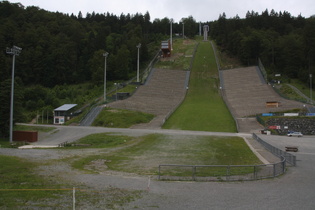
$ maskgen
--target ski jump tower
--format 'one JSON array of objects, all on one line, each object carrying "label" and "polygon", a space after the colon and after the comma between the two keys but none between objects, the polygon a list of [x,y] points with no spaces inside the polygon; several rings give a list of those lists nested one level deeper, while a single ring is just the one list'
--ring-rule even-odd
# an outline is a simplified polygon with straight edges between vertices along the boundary
[{"label": "ski jump tower", "polygon": [[203,28],[204,40],[202,41],[207,41],[208,39],[207,40],[208,36],[209,26],[208,25],[204,25]]}]

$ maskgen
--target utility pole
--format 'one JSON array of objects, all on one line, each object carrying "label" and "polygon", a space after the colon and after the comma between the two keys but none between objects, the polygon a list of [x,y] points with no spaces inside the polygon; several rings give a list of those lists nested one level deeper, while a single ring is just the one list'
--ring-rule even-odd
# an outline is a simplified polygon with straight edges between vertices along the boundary
[{"label": "utility pole", "polygon": [[310,79],[310,100],[311,104],[313,104],[312,95],[312,74],[309,75]]},{"label": "utility pole", "polygon": [[172,27],[173,19],[170,19],[170,40],[171,48],[171,52],[173,49],[172,36]]},{"label": "utility pole", "polygon": [[183,36],[183,39],[185,39],[184,30],[185,29],[184,26],[185,25],[184,21],[182,22],[183,26],[182,32]]},{"label": "utility pole", "polygon": [[139,50],[141,47],[141,43],[140,43],[136,46],[138,49],[137,64],[137,83],[141,82],[140,81],[139,76]]},{"label": "utility pole", "polygon": [[106,101],[106,72],[107,62],[107,58],[109,54],[110,53],[107,52],[103,53],[104,58],[105,56],[104,72],[104,104]]},{"label": "utility pole", "polygon": [[13,55],[12,67],[12,71],[11,88],[11,97],[10,114],[10,143],[14,142],[13,141],[13,112],[14,94],[14,80],[15,62],[15,56],[17,56],[21,53],[22,49],[22,48],[15,46],[11,47],[13,48],[7,48],[6,51],[7,54]]}]

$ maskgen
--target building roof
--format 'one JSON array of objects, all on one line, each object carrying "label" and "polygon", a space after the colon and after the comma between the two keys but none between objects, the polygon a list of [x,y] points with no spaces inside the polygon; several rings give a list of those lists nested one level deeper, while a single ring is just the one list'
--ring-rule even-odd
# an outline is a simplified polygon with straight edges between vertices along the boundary
[{"label": "building roof", "polygon": [[71,109],[76,106],[78,105],[76,104],[65,104],[53,110],[56,111],[67,111]]}]

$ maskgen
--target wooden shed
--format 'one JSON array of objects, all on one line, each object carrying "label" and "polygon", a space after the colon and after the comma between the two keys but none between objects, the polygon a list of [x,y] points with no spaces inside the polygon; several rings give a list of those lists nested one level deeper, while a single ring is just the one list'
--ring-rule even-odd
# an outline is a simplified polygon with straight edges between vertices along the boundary
[{"label": "wooden shed", "polygon": [[171,47],[169,39],[168,41],[162,41],[161,46],[162,54],[163,58],[167,57],[171,57]]}]

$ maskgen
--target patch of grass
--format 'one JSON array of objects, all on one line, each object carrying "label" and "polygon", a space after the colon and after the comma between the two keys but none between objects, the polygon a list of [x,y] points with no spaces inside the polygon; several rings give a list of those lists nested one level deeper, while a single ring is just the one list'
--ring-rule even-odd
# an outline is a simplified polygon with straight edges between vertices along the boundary
[{"label": "patch of grass", "polygon": [[118,90],[118,92],[127,92],[132,93],[136,90],[138,86],[134,84],[128,84],[128,85]]},{"label": "patch of grass", "polygon": [[153,119],[154,115],[135,111],[106,108],[102,110],[102,111],[94,121],[92,125],[95,126],[109,127],[122,128],[128,128],[135,124],[146,123],[150,122]]},{"label": "patch of grass", "polygon": [[[0,155],[0,209],[72,209],[72,185],[70,188],[70,183],[66,184],[56,184],[55,177],[47,177],[35,175],[37,168],[40,164],[27,161],[14,157]],[[138,190],[129,190],[112,187],[108,187],[97,191],[89,189],[81,189],[76,186],[76,206],[81,209],[89,209],[91,208],[100,209],[104,208],[109,209],[115,209],[136,199],[141,197],[142,192]],[[62,180],[58,179],[57,183],[62,183]]]},{"label": "patch of grass", "polygon": [[[299,89],[302,93],[308,97],[310,97],[310,86],[309,82],[307,83],[303,83],[300,81],[296,79],[291,79],[290,82],[292,85]],[[314,98],[315,94],[315,90],[313,87],[312,91],[312,95]],[[314,82],[313,83],[314,85]]]},{"label": "patch of grass", "polygon": [[[115,135],[108,133],[99,133],[97,134],[92,134],[82,138],[74,142],[71,143],[76,144],[83,144],[92,145],[88,148],[109,148],[125,144],[129,144],[133,139],[133,137],[127,136]],[[69,148],[69,147],[65,147],[65,148]],[[70,148],[74,148],[72,147],[70,147]]]},{"label": "patch of grass", "polygon": [[[5,209],[15,209],[24,208],[28,206],[35,207],[30,203],[34,202],[34,203],[48,199],[56,199],[60,196],[65,193],[61,191],[44,191],[39,189],[49,189],[55,188],[57,189],[61,187],[50,180],[44,179],[44,178],[34,174],[34,170],[37,165],[33,163],[14,157],[0,155],[0,189],[0,208]],[[25,191],[28,189],[38,189],[40,190],[33,190]]]},{"label": "patch of grass", "polygon": [[304,101],[305,101],[305,98],[301,96],[294,90],[289,86],[286,84],[282,84],[284,85],[281,85],[280,89],[279,89],[281,93],[287,97],[288,98],[293,100]]},{"label": "patch of grass", "polygon": [[[236,137],[226,137],[204,136],[200,137],[190,136],[173,136],[154,134],[133,138],[138,138],[137,143],[121,149],[112,153],[87,157],[77,160],[73,165],[75,168],[82,169],[93,160],[101,159],[108,160],[106,164],[110,170],[141,174],[157,174],[158,165],[163,164],[197,165],[237,165],[260,164],[259,160],[248,147],[242,138]],[[172,170],[172,175],[176,174],[176,170]]]},{"label": "patch of grass", "polygon": [[158,62],[155,64],[155,68],[173,69],[176,70],[189,70],[190,64],[196,43],[196,41],[188,39],[174,39],[173,42],[173,46],[172,57],[168,58],[162,59]]},{"label": "patch of grass", "polygon": [[166,122],[163,126],[163,128],[170,129],[194,130],[205,131],[232,132],[236,132],[236,126],[233,118],[220,95],[219,90],[219,78],[213,51],[209,42],[200,42],[193,64],[190,78],[189,89],[185,100],[181,105]]}]

